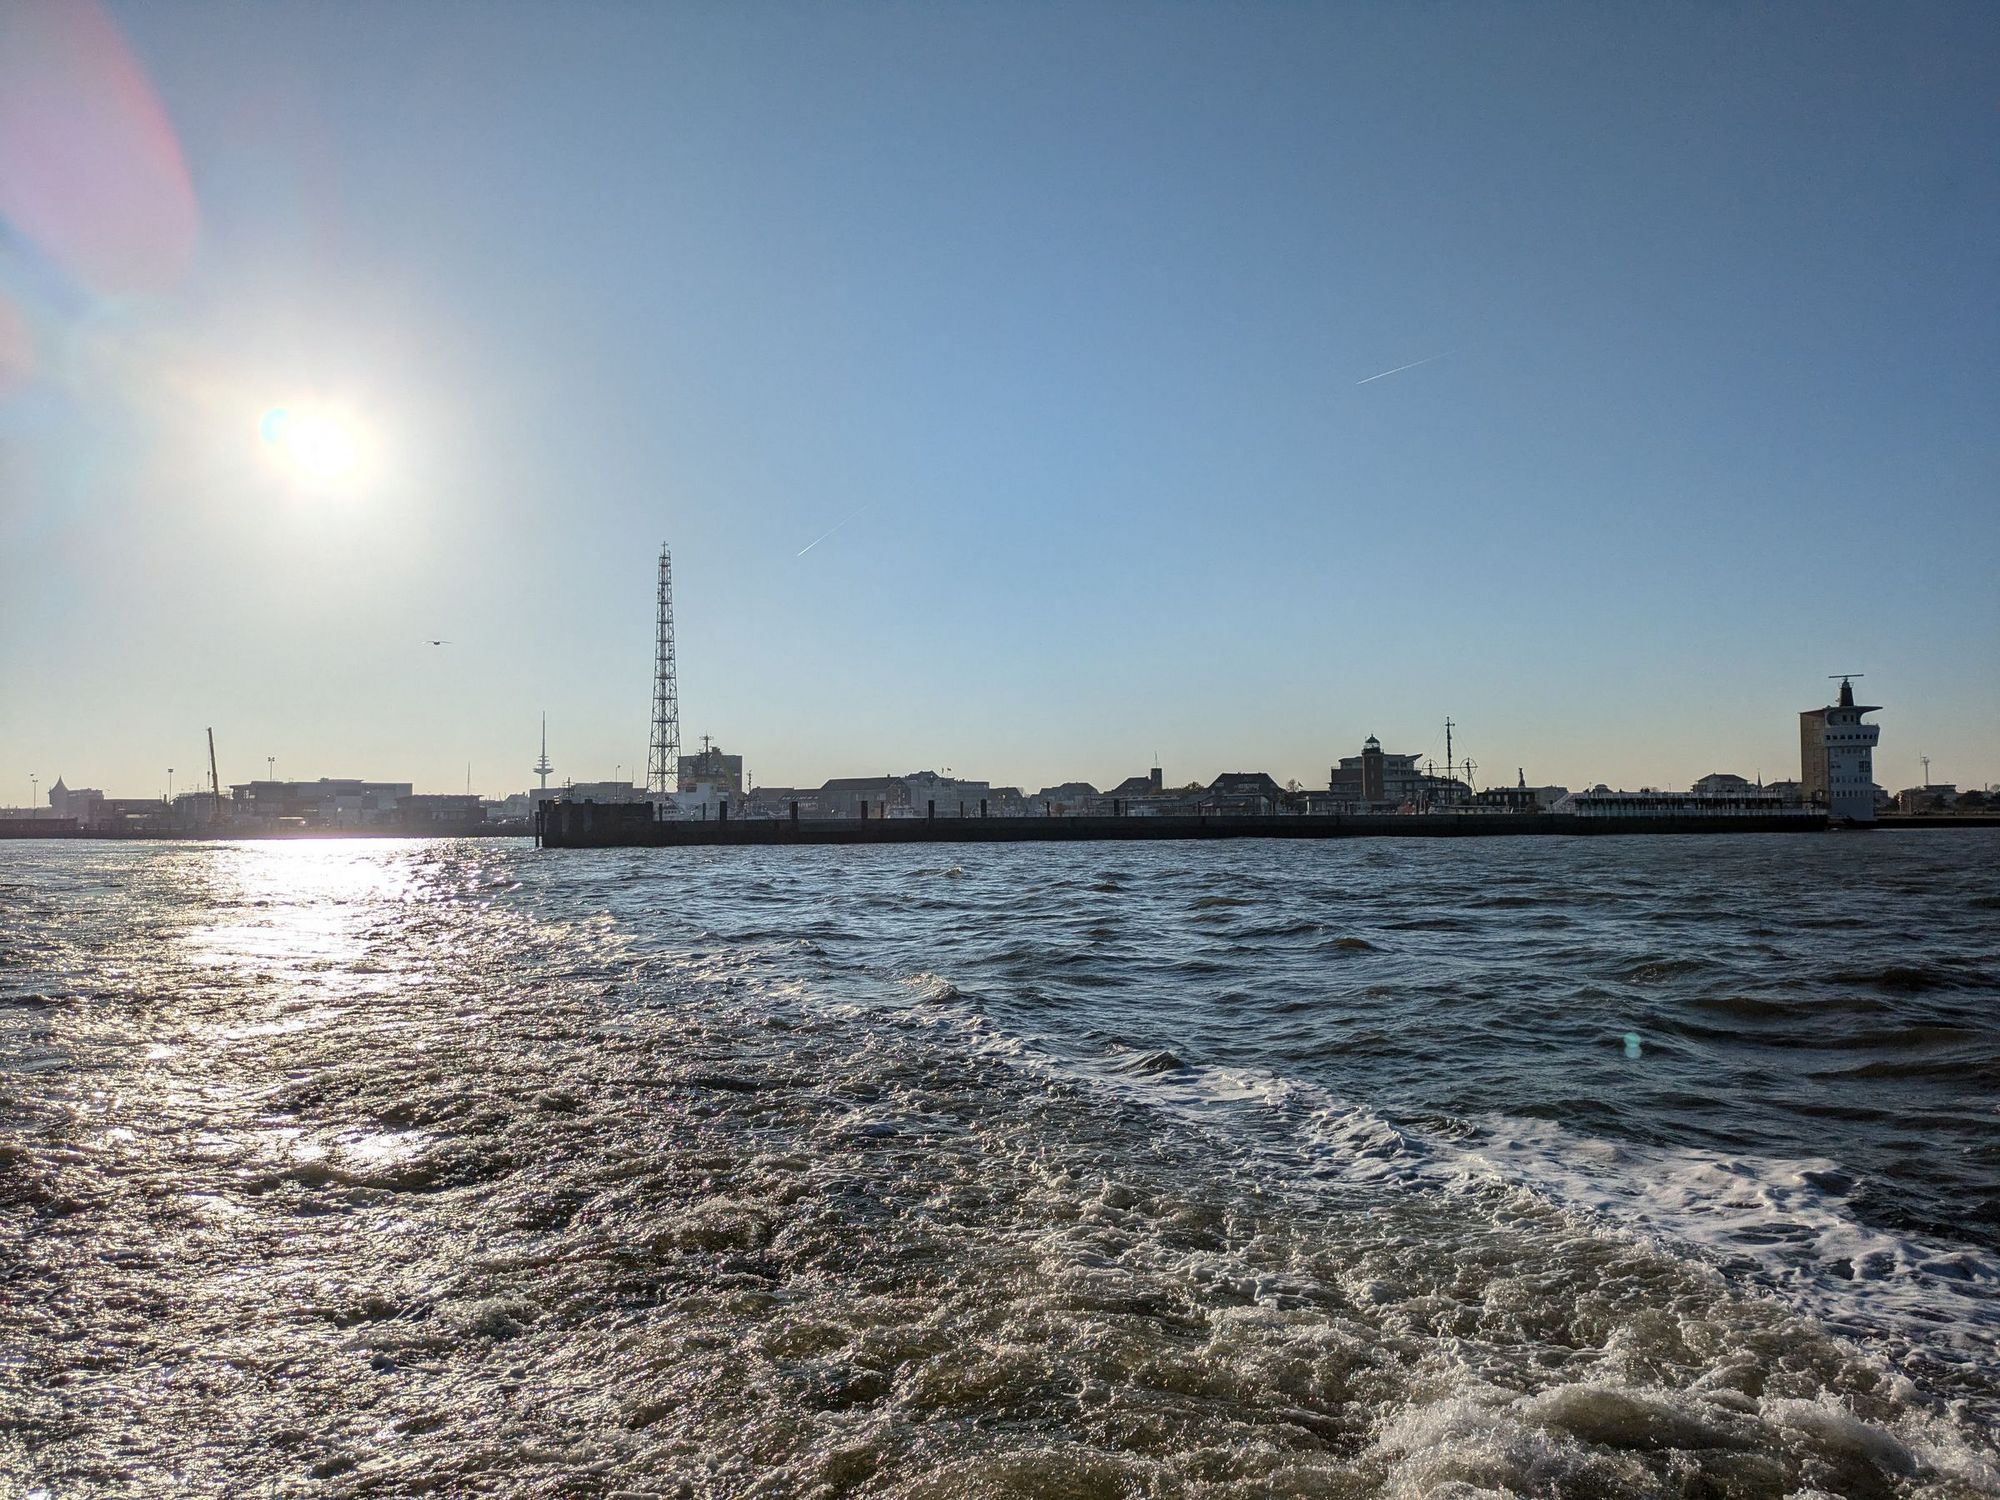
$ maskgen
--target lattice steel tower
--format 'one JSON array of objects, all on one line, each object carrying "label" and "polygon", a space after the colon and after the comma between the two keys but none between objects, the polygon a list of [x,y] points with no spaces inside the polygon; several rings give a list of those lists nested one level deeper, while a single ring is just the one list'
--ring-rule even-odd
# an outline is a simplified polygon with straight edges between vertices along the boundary
[{"label": "lattice steel tower", "polygon": [[658,566],[656,657],[651,738],[649,752],[647,787],[649,793],[663,795],[676,791],[680,743],[677,678],[673,616],[670,548],[663,543]]}]

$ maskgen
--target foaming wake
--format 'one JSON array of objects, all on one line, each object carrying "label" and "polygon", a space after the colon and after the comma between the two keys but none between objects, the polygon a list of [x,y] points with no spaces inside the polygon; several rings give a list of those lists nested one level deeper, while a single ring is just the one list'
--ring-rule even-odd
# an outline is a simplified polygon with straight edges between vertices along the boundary
[{"label": "foaming wake", "polygon": [[1216,1145],[1215,1167],[1245,1173],[1282,1195],[1367,1185],[1477,1197],[1501,1193],[1491,1212],[1513,1214],[1520,1194],[1597,1233],[1629,1238],[1714,1267],[1747,1290],[1768,1292],[1838,1334],[1880,1351],[1887,1367],[1922,1377],[1927,1388],[2000,1419],[2000,1259],[1973,1247],[1942,1245],[1868,1226],[1842,1207],[1855,1182],[1829,1161],[1761,1159],[1689,1149],[1666,1150],[1583,1136],[1549,1122],[1496,1117],[1466,1124],[1397,1125],[1370,1107],[1256,1068],[1191,1065],[1166,1052],[1121,1048],[1094,1062],[1000,1033],[968,1011],[956,1017],[979,1046],[1051,1076],[1079,1076],[1202,1132]]},{"label": "foaming wake", "polygon": [[[0,1260],[19,1295],[1,1303],[0,1473],[65,1493],[568,1494],[1063,1497],[1756,1497],[1958,1500],[1998,1494],[1985,1366],[1899,1362],[1881,1303],[1846,1337],[1763,1271],[1678,1226],[1721,1191],[1677,1152],[1603,1157],[1504,1118],[1392,1117],[1272,1066],[1217,1066],[1148,993],[1200,958],[1242,975],[1222,929],[1135,965],[1120,918],[1083,910],[1055,945],[1020,929],[977,866],[946,880],[983,963],[960,962],[944,921],[886,961],[880,933],[843,934],[904,889],[896,865],[785,864],[749,896],[708,880],[633,880],[634,858],[541,861],[532,851],[421,845],[291,854],[136,848],[62,854],[103,878],[14,922],[19,991],[74,999],[0,1010],[0,1029],[36,1063],[0,1073]],[[1841,1181],[1804,1166],[1795,1197],[1738,1206],[1795,1220]],[[1683,1174],[1687,1204],[1643,1187]],[[1123,988],[1059,989],[1125,969]],[[1231,877],[1197,866],[1197,894]]]},{"label": "foaming wake", "polygon": [[1867,1341],[1893,1330],[1907,1355],[1990,1378],[2000,1373],[2000,1257],[1971,1246],[1948,1246],[1871,1227],[1843,1207],[1857,1183],[1827,1160],[1760,1158],[1691,1149],[1666,1150],[1578,1135],[1550,1122],[1495,1118],[1483,1122],[1478,1142],[1439,1147],[1437,1157],[1472,1173],[1527,1187],[1558,1203],[1698,1247],[1723,1267],[1748,1274],[1839,1331]]}]

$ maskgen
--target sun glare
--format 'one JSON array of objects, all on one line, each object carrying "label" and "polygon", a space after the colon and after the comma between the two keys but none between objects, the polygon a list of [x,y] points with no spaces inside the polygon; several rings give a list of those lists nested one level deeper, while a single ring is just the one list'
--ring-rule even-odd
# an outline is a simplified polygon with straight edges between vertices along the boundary
[{"label": "sun glare", "polygon": [[307,407],[277,406],[265,411],[258,428],[265,447],[302,485],[315,490],[330,491],[350,488],[362,478],[366,455],[362,432],[350,419],[330,411]]}]

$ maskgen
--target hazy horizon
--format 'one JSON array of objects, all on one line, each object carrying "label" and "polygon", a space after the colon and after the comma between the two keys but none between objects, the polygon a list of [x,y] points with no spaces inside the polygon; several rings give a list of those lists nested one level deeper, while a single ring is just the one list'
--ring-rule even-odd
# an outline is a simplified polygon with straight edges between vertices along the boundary
[{"label": "hazy horizon", "polygon": [[1879,782],[2000,782],[2000,451],[1993,443],[2000,134],[1989,74],[2000,14],[1987,5],[1630,11],[1568,7],[184,5],[10,6],[0,21],[0,805],[64,780],[135,797],[205,781],[211,725],[224,781],[354,775],[499,796],[531,786],[544,710],[556,780],[644,779],[657,547],[674,546],[684,750],[710,735],[768,785],[933,768],[1018,786],[1257,770],[1315,785],[1366,737],[1442,762],[1446,715],[1485,783],[1683,787],[1708,771],[1796,778],[1799,711],[1830,701],[1841,669],[1880,712]]}]

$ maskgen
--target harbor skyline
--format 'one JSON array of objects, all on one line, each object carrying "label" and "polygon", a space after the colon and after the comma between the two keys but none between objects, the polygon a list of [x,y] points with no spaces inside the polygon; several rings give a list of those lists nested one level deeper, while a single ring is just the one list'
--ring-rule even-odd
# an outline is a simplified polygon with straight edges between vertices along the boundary
[{"label": "harbor skyline", "polygon": [[1006,4],[5,0],[0,5],[0,1455],[7,1495],[510,1495],[889,1500],[1448,1500],[2000,1500],[2000,589],[1996,6],[1642,7],[1196,0]]},{"label": "harbor skyline", "polygon": [[[1468,789],[1529,784],[1586,790],[1597,787],[1618,791],[1683,791],[1710,779],[1740,780],[1751,785],[1796,786],[1802,776],[1795,745],[1792,760],[1767,767],[1761,763],[1748,773],[1719,761],[1698,775],[1632,782],[1598,777],[1530,777],[1528,766],[1477,760],[1471,748],[1460,742],[1461,755],[1453,757],[1450,734],[1463,726],[1449,720],[1438,726],[1437,744],[1427,749],[1396,752],[1415,771],[1440,778],[1461,777]],[[571,787],[626,788],[635,795],[645,791],[644,763],[615,763],[603,776],[556,765],[549,755],[545,720],[541,726],[540,754],[517,785],[502,773],[492,784],[476,781],[473,764],[467,763],[459,788],[413,780],[398,783],[407,791],[422,786],[421,795],[470,795],[490,803],[526,797],[536,790],[528,780],[537,780],[541,793],[559,793]],[[1072,767],[1052,776],[1010,778],[989,768],[938,763],[945,777],[1004,787],[1031,800],[1047,797],[1063,786],[1088,785],[1092,797],[1128,778],[1151,773],[1157,786],[1164,770],[1157,760],[1143,766],[1135,762],[1104,774]],[[1891,797],[1899,790],[1948,785],[1960,791],[1986,792],[1996,784],[1985,780],[1952,778],[1930,756],[1919,756],[1916,777],[1898,778],[1893,770],[1882,773],[1891,779],[1876,784]],[[265,774],[221,778],[225,790],[259,784],[287,785],[339,779],[354,768],[313,766],[295,770],[287,757],[287,774],[278,776],[279,756],[265,756]],[[120,784],[114,794],[126,800],[206,792],[209,773],[205,763],[166,768],[156,794]],[[0,812],[46,809],[50,792],[66,781],[74,788],[96,779],[110,785],[111,778],[92,778],[87,768],[80,773],[30,774],[27,800],[15,801],[0,793]],[[1330,772],[1325,763],[1313,770],[1257,767],[1279,786],[1294,785],[1301,790],[1319,790],[1328,776],[1339,776],[1338,761],[1352,761],[1362,744],[1334,747],[1326,759],[1336,763]],[[743,755],[733,756],[746,787],[817,788],[829,768],[811,766],[806,775],[785,780],[758,772],[754,759],[745,767]],[[832,780],[857,776],[897,781],[940,774],[932,767],[866,772],[859,766],[833,767]],[[1228,770],[1195,767],[1164,783],[1175,790],[1206,786]],[[703,751],[678,757],[683,768],[705,754],[712,737],[701,736]],[[1239,755],[1227,765],[1251,763]],[[391,772],[400,771],[406,761],[390,765]]]},{"label": "harbor skyline", "polygon": [[[1555,768],[1491,747],[1476,735],[1481,726],[1445,719],[1394,736],[1418,762],[1433,763],[1440,773],[1459,762],[1451,754],[1450,730],[1457,730],[1461,755],[1476,760],[1475,785],[1510,785],[1516,779],[1584,788],[1601,785],[1620,790],[1683,789],[1721,771],[1756,783],[1797,781],[1799,774],[1796,713],[1775,707],[1768,722],[1732,735],[1712,732],[1720,727],[1678,717],[1638,746],[1622,750],[1613,726],[1598,725],[1557,743]],[[902,776],[921,766],[1030,788],[1088,779],[1109,787],[1124,777],[1171,761],[1202,785],[1224,769],[1252,766],[1306,787],[1318,786],[1329,763],[1358,750],[1363,735],[1318,746],[1318,764],[1271,760],[1244,746],[1297,744],[1297,735],[1279,726],[1246,722],[1235,749],[1208,724],[1197,735],[1155,736],[1172,745],[1194,745],[1199,761],[1147,753],[1102,765],[1063,758],[1057,746],[1087,735],[1064,734],[1061,725],[1026,761],[1034,773],[1020,776],[968,756],[912,756],[888,747],[868,760],[866,749],[842,762],[795,743],[748,747],[751,784],[817,785],[820,778],[859,775]],[[437,753],[411,749],[375,732],[341,742],[370,746],[366,765],[336,753],[294,752],[286,735],[269,737],[287,745],[286,753],[244,755],[233,748],[225,786],[266,779],[305,781],[356,774],[401,776],[431,792],[471,791],[490,801],[508,797],[553,774],[557,789],[574,783],[646,785],[645,725],[638,726],[639,749],[606,765],[563,753],[563,725],[557,724],[557,754],[548,752],[547,713],[538,711],[533,718],[539,740],[524,754],[488,751],[434,777],[410,774],[412,765],[437,765]],[[42,794],[59,779],[119,786],[125,796],[169,795],[173,790],[198,790],[208,783],[200,730],[170,744],[165,753],[179,752],[179,759],[157,767],[166,754],[139,755],[126,746],[108,757],[59,732],[43,733],[11,729],[1,750],[23,765],[36,761],[22,746],[69,745],[77,748],[74,763],[43,757],[55,770],[26,772],[27,798],[16,787],[0,793],[0,808],[41,806]],[[1982,792],[2000,782],[2000,760],[1993,759],[1995,740],[1980,738],[1977,720],[1972,724],[1972,774],[1950,759],[1902,744],[1904,723],[1900,712],[1890,722],[1892,739],[1877,782],[1885,791],[1945,784]],[[1546,732],[1524,734],[1517,718],[1501,720],[1519,744],[1550,745]],[[582,718],[601,732],[618,716],[601,709]],[[626,718],[638,719],[632,704],[649,684],[641,680],[627,693]],[[1619,769],[1633,764],[1667,768],[1666,774],[1632,775]],[[123,776],[104,774],[105,764],[126,766]],[[933,746],[949,743],[935,733],[925,737]],[[697,733],[691,739],[721,738]]]},{"label": "harbor skyline", "polygon": [[[1887,708],[1883,784],[2000,780],[1996,479],[1984,397],[2000,380],[1988,276],[2000,215],[1983,182],[1997,127],[1977,67],[2000,23],[1985,6],[1842,12],[1807,35],[1783,17],[1169,10],[1135,26],[1087,9],[1021,26],[997,14],[548,13],[435,6],[386,18],[362,41],[338,11],[83,6],[10,11],[0,69],[22,107],[0,148],[0,802],[59,776],[150,792],[217,727],[227,774],[396,775],[438,789],[520,787],[546,708],[555,758],[581,780],[643,765],[657,539],[676,544],[685,729],[739,746],[770,782],[947,764],[1027,785],[1146,767],[1261,767],[1306,781],[1368,733],[1435,756],[1449,713],[1483,762],[1570,784],[1681,785],[1712,770],[1785,771],[1803,686],[1853,667]],[[89,146],[91,193],[33,177],[38,130]]]},{"label": "harbor skyline", "polygon": [[[1241,770],[1170,780],[1161,764],[1100,786],[1085,777],[1009,784],[950,766],[775,785],[706,734],[690,753],[653,753],[644,783],[628,779],[621,764],[599,780],[564,775],[554,787],[544,714],[533,789],[496,793],[474,789],[470,764],[461,791],[417,790],[415,783],[344,777],[276,777],[276,757],[266,757],[266,777],[223,785],[210,730],[208,779],[183,777],[177,797],[171,773],[158,798],[123,796],[56,778],[43,798],[33,776],[27,806],[0,805],[0,830],[22,832],[21,819],[53,820],[87,835],[249,836],[308,831],[536,833],[545,800],[654,804],[649,815],[671,820],[899,818],[1251,817],[1421,813],[1556,813],[1583,817],[1803,813],[1840,825],[1871,822],[1881,813],[1986,817],[2000,802],[2000,785],[1935,780],[1930,756],[1919,757],[1923,778],[1899,789],[1879,782],[1873,756],[1882,728],[1868,720],[1878,709],[1855,700],[1852,674],[1843,674],[1833,703],[1798,713],[1799,759],[1795,776],[1713,770],[1684,784],[1532,783],[1517,765],[1513,780],[1469,752],[1454,755],[1454,720],[1443,722],[1444,760],[1419,752],[1386,749],[1374,734],[1329,767],[1326,782]],[[678,728],[656,695],[655,744],[679,745]],[[660,619],[672,618],[663,566]],[[662,659],[671,662],[670,627],[662,633]]]}]

